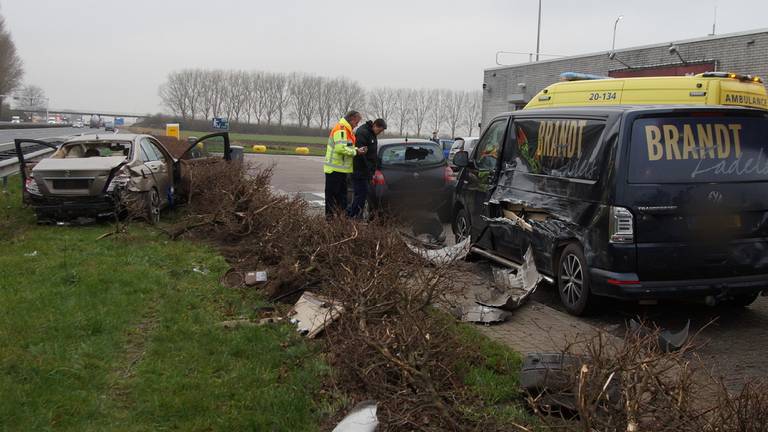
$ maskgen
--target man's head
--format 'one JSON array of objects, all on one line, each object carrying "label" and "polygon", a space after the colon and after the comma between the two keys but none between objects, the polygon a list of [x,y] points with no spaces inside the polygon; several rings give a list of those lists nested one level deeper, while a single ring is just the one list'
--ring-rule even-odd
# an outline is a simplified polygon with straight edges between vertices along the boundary
[{"label": "man's head", "polygon": [[375,120],[374,120],[372,128],[374,135],[378,135],[388,128],[384,119],[379,118]]},{"label": "man's head", "polygon": [[344,119],[351,125],[353,129],[357,127],[360,122],[362,118],[362,116],[358,111],[352,110],[351,109],[344,117]]}]

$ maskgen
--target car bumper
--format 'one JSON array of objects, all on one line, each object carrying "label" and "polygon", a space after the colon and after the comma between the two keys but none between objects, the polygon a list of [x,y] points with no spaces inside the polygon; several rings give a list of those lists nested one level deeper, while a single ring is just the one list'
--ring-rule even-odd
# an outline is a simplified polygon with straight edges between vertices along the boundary
[{"label": "car bumper", "polygon": [[441,189],[421,192],[417,194],[411,191],[374,190],[372,197],[373,205],[380,208],[402,210],[400,209],[424,210],[435,211],[450,203],[453,195],[453,189],[449,187]]},{"label": "car bumper", "polygon": [[591,291],[597,295],[629,300],[683,299],[712,296],[723,297],[752,294],[768,290],[768,274],[718,278],[660,281],[639,281],[637,275],[633,273],[617,273],[599,269],[591,269],[590,273]]},{"label": "car bumper", "polygon": [[106,194],[90,197],[59,197],[41,196],[28,194],[26,201],[35,212],[40,219],[69,219],[79,217],[103,217],[114,216],[116,212],[116,200],[112,195]]}]

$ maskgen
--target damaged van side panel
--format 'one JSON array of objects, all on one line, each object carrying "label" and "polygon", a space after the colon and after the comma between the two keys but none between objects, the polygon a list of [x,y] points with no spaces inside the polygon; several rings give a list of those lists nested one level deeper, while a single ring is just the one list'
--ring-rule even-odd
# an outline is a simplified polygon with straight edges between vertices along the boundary
[{"label": "damaged van side panel", "polygon": [[[617,255],[606,253],[608,208],[600,203],[609,201],[613,188],[602,186],[613,181],[615,170],[601,168],[617,150],[618,118],[572,119],[573,127],[563,126],[568,120],[553,118],[546,119],[521,117],[515,119],[510,139],[505,144],[505,158],[497,186],[489,202],[489,223],[496,252],[516,261],[521,261],[523,252],[531,245],[536,266],[543,274],[554,277],[558,251],[571,242],[576,242],[581,246],[590,265],[601,267],[610,263],[612,268],[619,266],[631,269],[635,261],[634,249],[628,248],[615,262]],[[547,132],[548,125],[560,125],[564,132]],[[576,133],[590,134],[587,140]]]}]

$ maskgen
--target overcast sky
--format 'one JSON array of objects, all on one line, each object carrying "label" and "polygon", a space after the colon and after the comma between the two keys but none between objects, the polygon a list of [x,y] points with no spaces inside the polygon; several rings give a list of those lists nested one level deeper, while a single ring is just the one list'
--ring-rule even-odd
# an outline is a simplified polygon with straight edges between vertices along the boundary
[{"label": "overcast sky", "polygon": [[[291,0],[272,1],[198,0],[0,0],[0,9],[25,65],[25,82],[43,87],[55,108],[118,110],[141,113],[162,111],[157,90],[169,71],[190,67],[259,70],[283,72],[299,71],[328,76],[345,76],[359,81],[364,86],[442,87],[456,89],[480,89],[483,68],[495,66],[495,52],[500,51],[535,51],[537,0],[385,0],[381,1]],[[732,2],[708,0],[585,0],[579,1],[543,0],[541,53],[571,55],[609,50],[615,17],[624,14],[616,35],[616,48],[673,41],[704,36],[711,32],[714,6],[718,5],[717,34],[768,27],[768,0]],[[528,55],[503,57],[505,63],[527,62]]]}]

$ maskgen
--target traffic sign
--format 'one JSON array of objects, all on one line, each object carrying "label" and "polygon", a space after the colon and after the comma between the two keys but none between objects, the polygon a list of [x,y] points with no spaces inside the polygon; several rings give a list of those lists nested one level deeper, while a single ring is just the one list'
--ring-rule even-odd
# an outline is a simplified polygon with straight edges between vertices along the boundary
[{"label": "traffic sign", "polygon": [[212,123],[212,127],[215,129],[223,130],[227,130],[229,129],[229,125],[228,118],[226,117],[214,117]]},{"label": "traffic sign", "polygon": [[115,118],[114,123],[115,126],[123,126],[124,124],[124,118],[120,117],[116,117],[118,118]]}]

